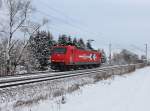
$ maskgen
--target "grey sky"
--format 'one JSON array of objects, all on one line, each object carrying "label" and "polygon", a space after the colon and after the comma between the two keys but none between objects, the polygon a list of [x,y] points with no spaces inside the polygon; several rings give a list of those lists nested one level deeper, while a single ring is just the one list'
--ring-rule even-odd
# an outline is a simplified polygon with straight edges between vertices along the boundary
[{"label": "grey sky", "polygon": [[[37,7],[38,8],[42,7],[42,11],[43,11],[52,15],[56,17],[59,17],[76,25],[83,29],[84,30],[82,30],[75,28],[75,29],[71,26],[70,25],[57,22],[52,18],[50,17],[52,23],[54,23],[56,28],[65,30],[64,32],[74,35],[76,34],[82,37],[83,35],[86,39],[88,38],[92,38],[96,40],[95,44],[101,46],[98,44],[106,44],[110,42],[120,44],[135,44],[142,45],[147,42],[150,42],[150,33],[149,28],[150,30],[150,1],[148,0],[39,0]],[[52,11],[50,8],[53,8],[74,19],[74,21],[71,21],[70,18],[64,18],[64,16],[57,12]]]},{"label": "grey sky", "polygon": [[[36,15],[41,15],[46,17],[50,19],[50,24],[45,26],[48,28],[56,35],[63,33],[69,34],[74,36],[81,37],[85,39],[91,39],[91,38],[95,40],[94,45],[95,47],[106,48],[109,42],[110,42],[117,48],[130,47],[131,44],[134,44],[140,47],[144,47],[145,42],[146,43],[150,43],[150,1],[148,0],[34,0],[34,3],[37,9],[41,11],[41,12]],[[34,16],[35,20],[41,18],[38,16]]]}]

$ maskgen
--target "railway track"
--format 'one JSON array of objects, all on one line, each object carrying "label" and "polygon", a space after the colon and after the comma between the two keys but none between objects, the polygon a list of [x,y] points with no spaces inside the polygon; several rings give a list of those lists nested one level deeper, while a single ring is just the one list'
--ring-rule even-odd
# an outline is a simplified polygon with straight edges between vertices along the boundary
[{"label": "railway track", "polygon": [[39,74],[41,73],[35,74],[31,74],[30,76],[30,74],[11,77],[6,77],[0,78],[0,88],[12,87],[13,86],[22,85],[32,83],[44,81],[53,80],[72,77],[78,76],[87,75],[95,74],[99,72],[105,72],[105,73],[109,70],[115,69],[123,67],[126,67],[130,65],[122,65],[120,66],[116,65],[118,66],[113,66],[103,67],[92,69],[81,70],[75,71],[59,72],[52,72]]},{"label": "railway track", "polygon": [[[59,71],[49,70],[51,71],[41,71],[28,73],[17,74],[13,75],[2,76],[3,78],[16,77],[25,76],[30,75],[28,76],[35,75],[43,74],[56,72],[59,73]],[[102,64],[101,67],[108,67],[110,65],[106,64]],[[88,69],[80,69],[75,71],[81,71],[82,70],[83,71]],[[1,75],[0,77],[1,79]]]}]

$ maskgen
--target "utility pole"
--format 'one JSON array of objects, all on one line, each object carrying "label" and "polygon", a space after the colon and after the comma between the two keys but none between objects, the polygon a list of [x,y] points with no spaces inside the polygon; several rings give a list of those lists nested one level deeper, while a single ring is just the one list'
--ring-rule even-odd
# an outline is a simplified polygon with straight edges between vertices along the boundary
[{"label": "utility pole", "polygon": [[109,63],[111,66],[111,61],[112,57],[111,52],[112,54],[112,44],[110,42],[109,47]]},{"label": "utility pole", "polygon": [[149,45],[145,44],[145,51],[146,61],[147,64],[148,60],[148,54],[147,49],[148,51],[148,46]]}]

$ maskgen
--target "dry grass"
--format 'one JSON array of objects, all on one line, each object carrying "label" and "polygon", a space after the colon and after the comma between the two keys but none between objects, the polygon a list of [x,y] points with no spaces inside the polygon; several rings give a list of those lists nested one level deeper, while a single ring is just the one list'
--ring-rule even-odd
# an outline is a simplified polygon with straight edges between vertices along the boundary
[{"label": "dry grass", "polygon": [[80,85],[79,84],[75,84],[70,87],[68,87],[68,91],[66,92],[71,93],[75,91],[80,89]]}]

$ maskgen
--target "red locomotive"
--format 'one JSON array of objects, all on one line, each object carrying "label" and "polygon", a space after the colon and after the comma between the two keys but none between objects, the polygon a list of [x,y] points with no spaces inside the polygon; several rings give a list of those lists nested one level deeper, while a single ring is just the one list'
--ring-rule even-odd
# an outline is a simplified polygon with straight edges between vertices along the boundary
[{"label": "red locomotive", "polygon": [[86,68],[99,67],[101,63],[101,53],[97,51],[88,50],[82,49],[80,49],[75,46],[67,45],[69,46],[55,46],[52,48],[51,61],[51,68],[55,70],[66,70],[82,68]]}]

